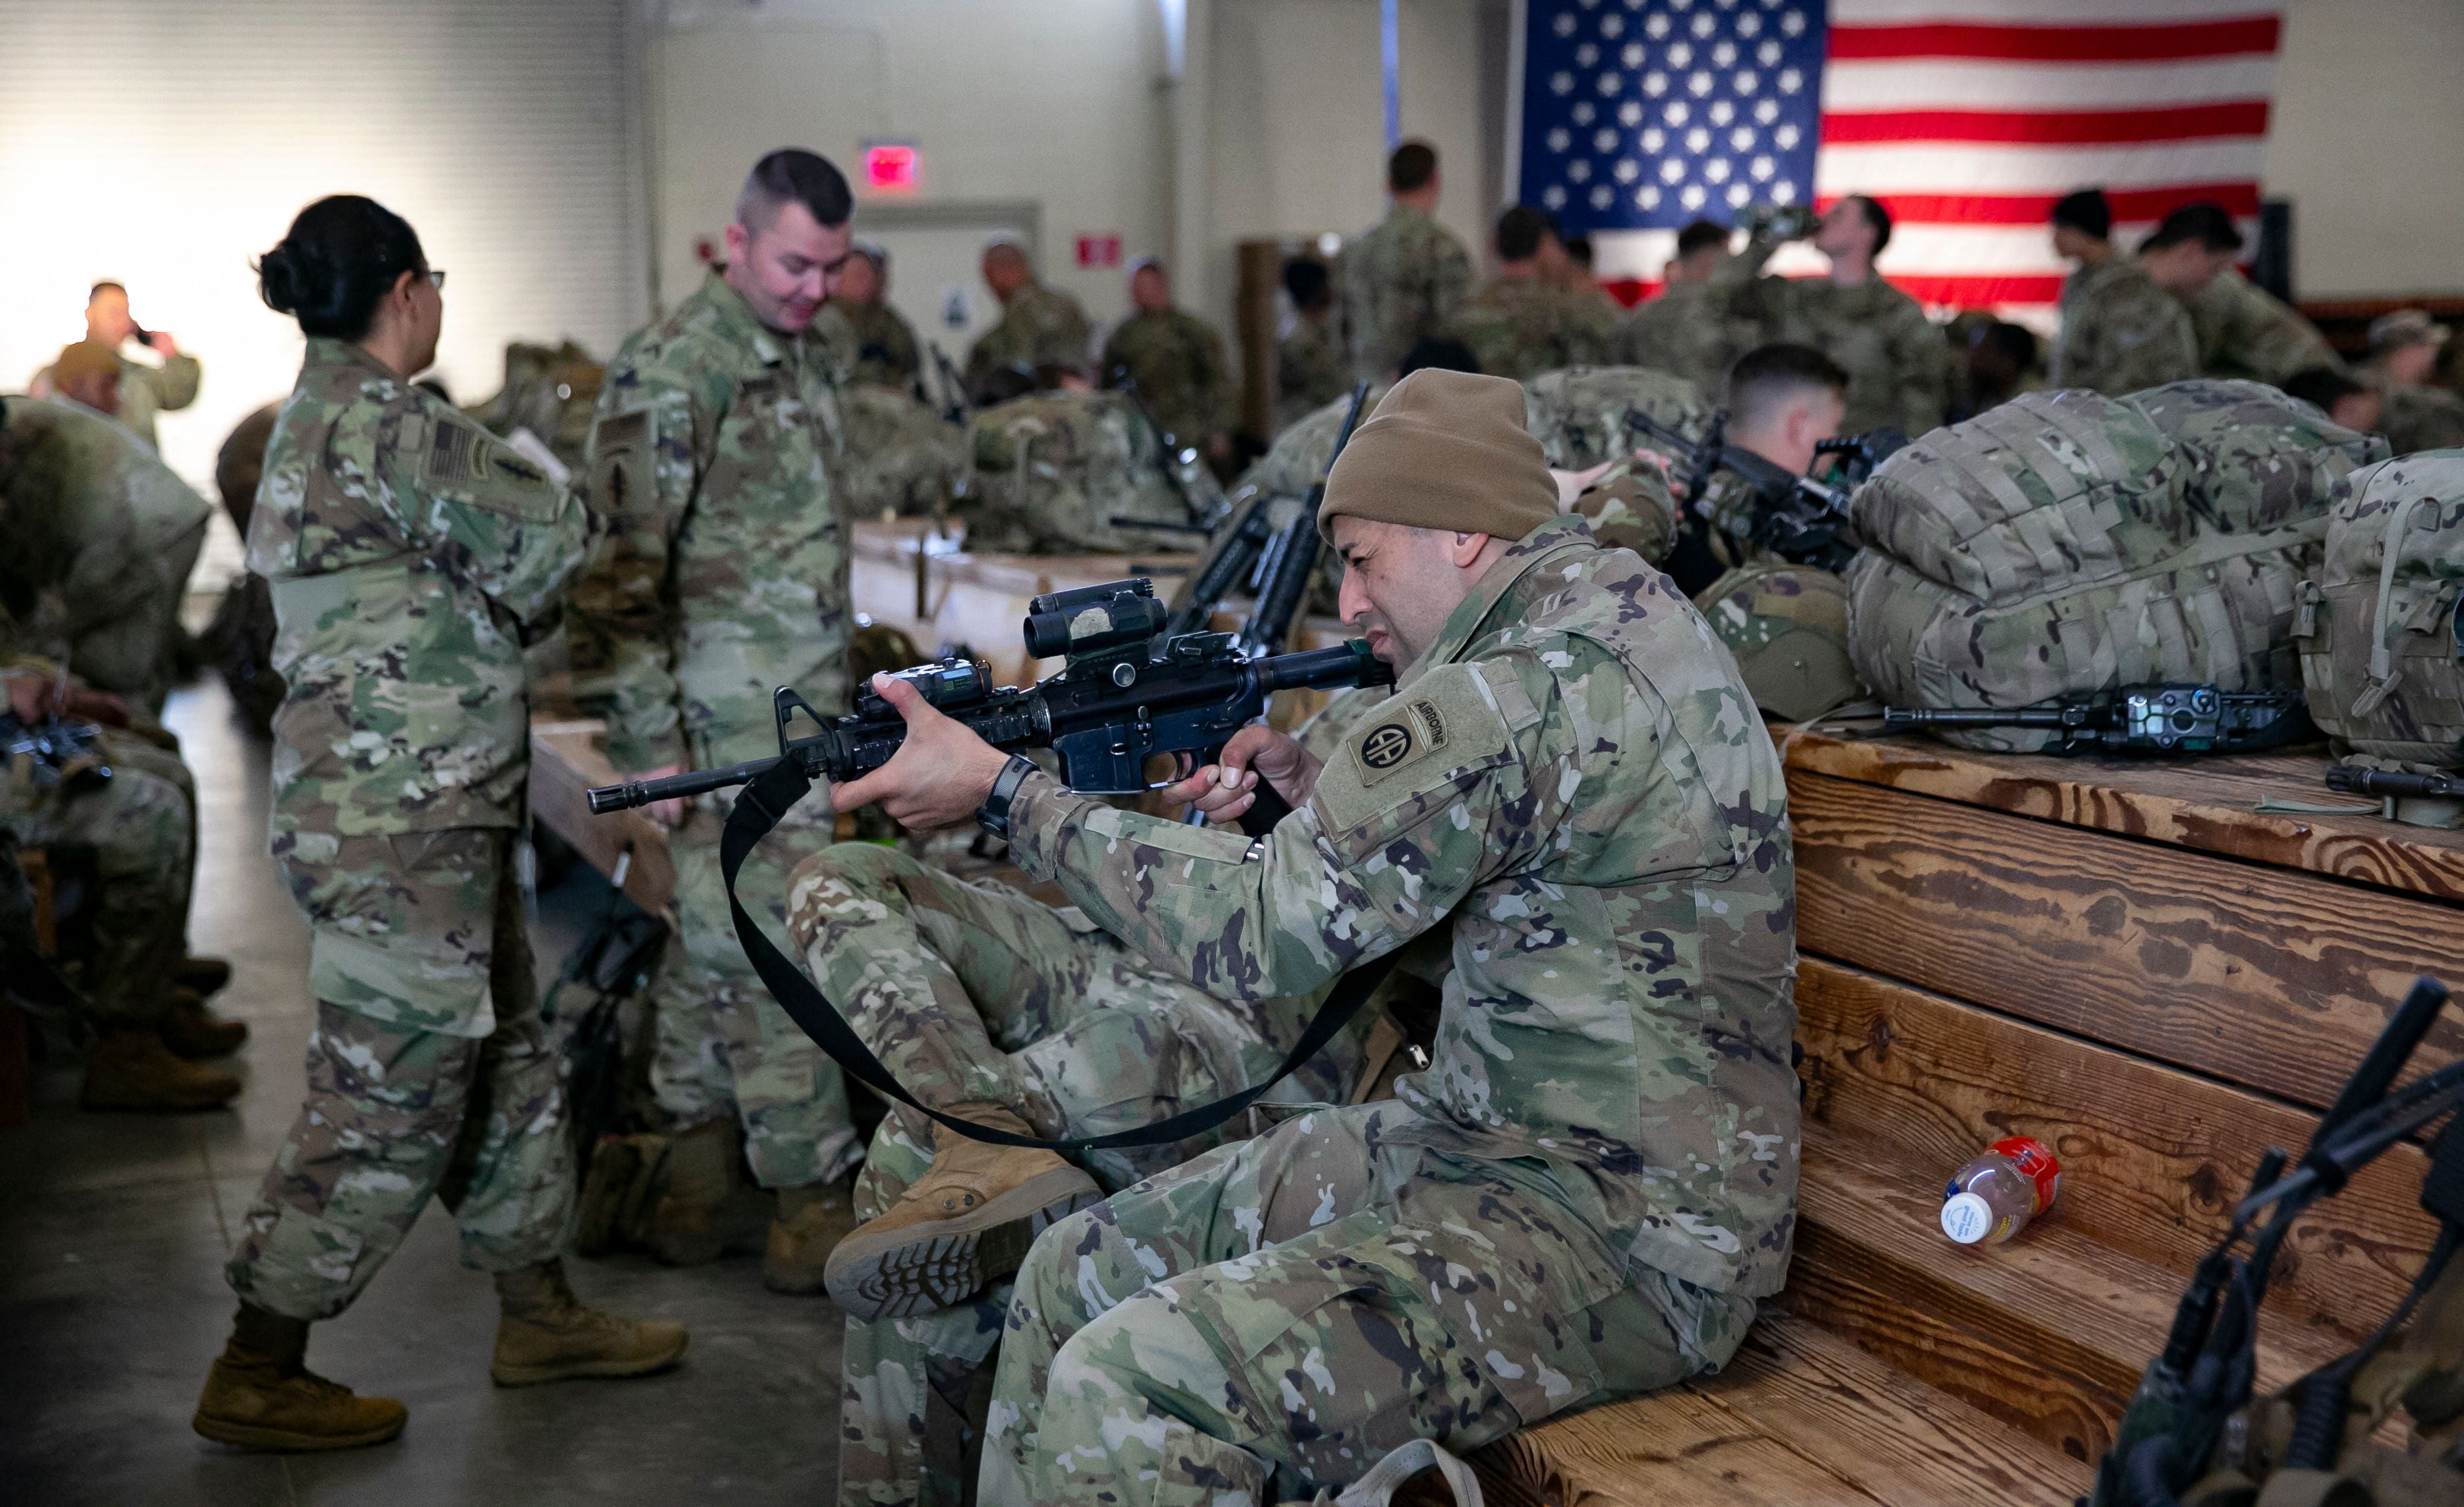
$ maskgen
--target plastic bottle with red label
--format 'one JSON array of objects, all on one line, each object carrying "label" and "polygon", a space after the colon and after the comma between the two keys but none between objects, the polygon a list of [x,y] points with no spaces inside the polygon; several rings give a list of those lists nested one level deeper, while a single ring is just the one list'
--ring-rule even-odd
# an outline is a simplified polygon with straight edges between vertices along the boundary
[{"label": "plastic bottle with red label", "polygon": [[1998,1141],[1950,1178],[1940,1216],[1944,1232],[1956,1243],[1973,1245],[2006,1242],[2055,1203],[2060,1186],[2060,1165],[2050,1149],[2034,1138],[2014,1137]]}]

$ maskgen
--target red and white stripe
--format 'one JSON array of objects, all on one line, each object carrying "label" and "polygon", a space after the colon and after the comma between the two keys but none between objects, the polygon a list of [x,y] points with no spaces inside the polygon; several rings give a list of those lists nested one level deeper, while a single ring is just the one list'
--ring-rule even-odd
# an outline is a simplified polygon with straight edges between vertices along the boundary
[{"label": "red and white stripe", "polygon": [[[2271,0],[2064,0],[2057,8],[2030,0],[1832,0],[1815,196],[1824,205],[1849,193],[1871,193],[1892,211],[1896,232],[1879,265],[1889,280],[1931,306],[1994,308],[2005,317],[2049,327],[2066,266],[2052,252],[2047,217],[2054,200],[2078,188],[2102,186],[2114,203],[2117,240],[2127,247],[2173,207],[2203,198],[2218,201],[2255,235],[2281,8]],[[1650,292],[1673,246],[1673,232],[1639,232],[1595,237],[1600,275],[1623,295]],[[1779,272],[1818,272],[1823,260],[1807,247],[1790,247],[1772,261]]]}]

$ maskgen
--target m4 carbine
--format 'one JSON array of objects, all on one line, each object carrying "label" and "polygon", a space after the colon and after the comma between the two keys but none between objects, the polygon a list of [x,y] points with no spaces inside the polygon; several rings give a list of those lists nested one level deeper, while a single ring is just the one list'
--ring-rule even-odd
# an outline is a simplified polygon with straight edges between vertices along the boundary
[{"label": "m4 carbine", "polygon": [[1836,572],[1843,568],[1858,547],[1848,534],[1849,502],[1854,487],[1872,468],[1908,441],[1898,430],[1883,430],[1820,442],[1816,454],[1843,457],[1846,485],[1792,473],[1760,454],[1725,442],[1726,412],[1715,412],[1705,439],[1698,444],[1637,408],[1627,410],[1628,431],[1674,457],[1677,483],[1689,509],[1701,509],[1715,473],[1725,471],[1744,480],[1755,499],[1749,542],[1794,563]]},{"label": "m4 carbine", "polygon": [[0,710],[0,762],[12,764],[24,759],[34,787],[47,788],[65,781],[77,789],[112,779],[112,771],[99,746],[98,725],[53,716],[29,724],[6,710]]},{"label": "m4 carbine", "polygon": [[[1331,689],[1392,682],[1393,671],[1357,639],[1321,651],[1252,659],[1226,633],[1162,634],[1166,614],[1147,579],[1135,578],[1034,597],[1024,626],[1025,646],[1034,657],[1067,655],[1065,669],[1031,687],[993,687],[981,666],[954,658],[897,673],[934,705],[1002,749],[1049,748],[1059,757],[1065,784],[1086,794],[1133,794],[1149,789],[1145,762],[1155,755],[1191,755],[1191,768],[1211,761],[1237,729],[1263,715],[1274,691],[1290,688]],[[860,690],[851,715],[821,718],[791,687],[773,693],[781,754],[722,768],[590,789],[588,809],[600,814],[748,783],[782,762],[794,762],[807,779],[850,780],[887,764],[903,742],[907,725],[898,711],[869,687]],[[816,732],[791,738],[790,725],[799,713],[815,724]]]},{"label": "m4 carbine", "polygon": [[2228,693],[2209,684],[2156,684],[2122,688],[2114,693],[2048,706],[1945,709],[1885,708],[1885,729],[1932,728],[2032,728],[2051,730],[2059,736],[2050,752],[2072,754],[2092,752],[2166,755],[2247,752],[2285,745],[2315,735],[2301,693]]}]

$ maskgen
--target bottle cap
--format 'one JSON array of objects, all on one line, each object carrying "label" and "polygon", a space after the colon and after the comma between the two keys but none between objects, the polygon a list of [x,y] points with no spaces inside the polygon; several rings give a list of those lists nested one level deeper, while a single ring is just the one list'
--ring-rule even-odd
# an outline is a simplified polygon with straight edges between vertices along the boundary
[{"label": "bottle cap", "polygon": [[1941,1225],[1946,1234],[1953,1241],[1962,1245],[1983,1243],[1996,1223],[1994,1211],[1983,1197],[1973,1192],[1961,1192],[1947,1199],[1941,1212]]}]

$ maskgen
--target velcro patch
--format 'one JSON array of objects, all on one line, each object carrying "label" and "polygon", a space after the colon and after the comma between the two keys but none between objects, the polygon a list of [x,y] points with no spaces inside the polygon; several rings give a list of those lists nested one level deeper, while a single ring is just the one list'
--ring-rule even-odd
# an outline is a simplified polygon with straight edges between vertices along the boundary
[{"label": "velcro patch", "polygon": [[590,446],[591,467],[587,497],[591,509],[605,517],[620,517],[648,507],[654,491],[651,482],[651,412],[644,408],[602,417],[594,426]]},{"label": "velcro patch", "polygon": [[1509,728],[1489,696],[1479,669],[1466,663],[1442,667],[1389,698],[1350,736],[1323,771],[1318,787],[1319,803],[1328,823],[1338,830],[1362,825],[1420,792],[1438,787],[1461,770],[1491,762],[1507,749]]}]

